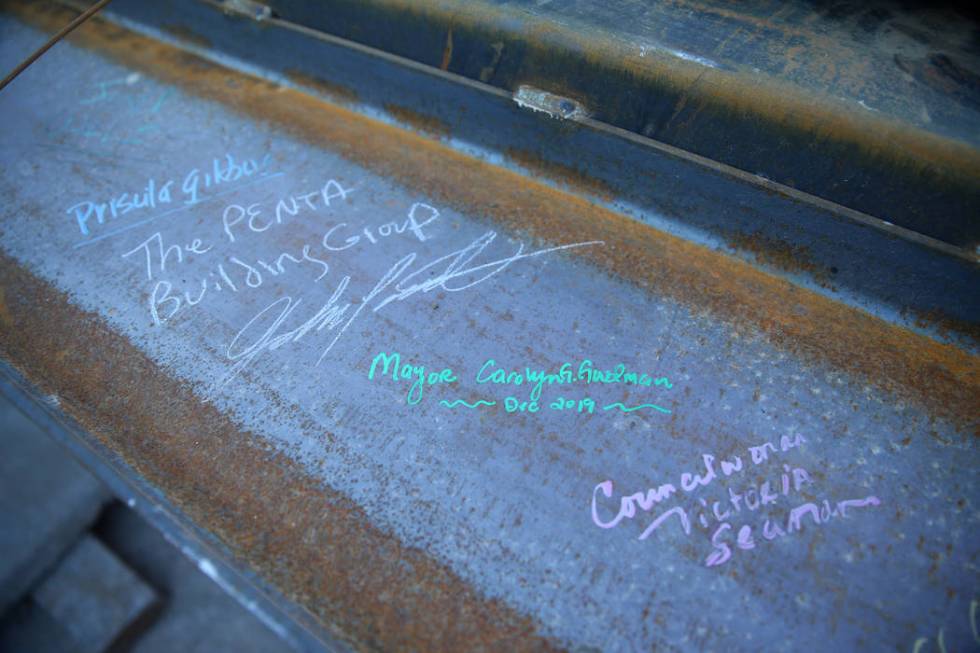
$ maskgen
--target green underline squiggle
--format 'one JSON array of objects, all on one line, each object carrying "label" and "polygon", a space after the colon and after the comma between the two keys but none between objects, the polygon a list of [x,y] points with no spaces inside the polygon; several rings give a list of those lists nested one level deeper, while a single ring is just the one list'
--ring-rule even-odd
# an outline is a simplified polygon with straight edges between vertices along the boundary
[{"label": "green underline squiggle", "polygon": [[474,409],[481,405],[493,406],[497,403],[494,401],[477,400],[475,403],[471,404],[461,399],[457,399],[452,402],[448,402],[447,400],[441,400],[440,404],[448,408],[454,408],[461,404],[465,407],[470,409]]},{"label": "green underline squiggle", "polygon": [[642,409],[643,408],[650,408],[666,414],[671,414],[670,410],[654,404],[643,404],[630,408],[619,402],[617,402],[612,404],[605,406],[603,410],[608,410],[618,407],[621,411],[626,413]]}]

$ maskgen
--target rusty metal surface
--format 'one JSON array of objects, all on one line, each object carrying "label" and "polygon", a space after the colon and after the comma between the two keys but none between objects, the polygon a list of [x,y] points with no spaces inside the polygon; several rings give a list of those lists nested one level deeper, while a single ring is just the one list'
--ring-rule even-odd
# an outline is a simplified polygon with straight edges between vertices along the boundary
[{"label": "rusty metal surface", "polygon": [[[977,255],[909,230],[653,140],[637,136],[590,118],[543,120],[548,107],[530,108],[550,95],[527,87],[513,96],[493,87],[271,17],[258,22],[247,16],[222,11],[218,3],[180,0],[149,4],[124,0],[114,3],[110,15],[156,40],[171,40],[205,58],[260,72],[261,76],[379,120],[434,138],[460,153],[486,160],[693,242],[730,253],[784,279],[934,338],[970,347],[976,342],[975,316],[980,312],[980,297],[973,292]],[[935,205],[932,212],[946,216],[942,206]],[[777,133],[768,146],[779,145]],[[881,196],[895,197],[882,187]],[[869,124],[866,133],[879,133]],[[559,108],[563,100],[551,97]]]},{"label": "rusty metal surface", "polygon": [[738,4],[709,0],[670,2],[615,0],[609,2],[506,0],[457,1],[351,0],[268,0],[274,16],[388,51],[514,92],[524,83],[577,99],[597,119],[755,173],[974,251],[980,240],[974,217],[980,204],[977,119],[980,111],[980,59],[976,45],[977,20],[954,9],[888,1],[816,3],[801,1],[760,1]]},{"label": "rusty metal surface", "polygon": [[[270,81],[236,72],[99,20],[19,79],[0,99],[4,148],[0,158],[0,347],[5,358],[197,524],[341,639],[361,650],[635,650],[857,648],[968,647],[976,636],[978,491],[976,478],[980,361],[969,349],[931,338],[487,161]],[[506,395],[529,399],[530,387],[476,383],[477,372],[489,357],[504,368],[557,370],[567,360],[609,370],[620,363],[671,382],[646,387],[612,383],[545,386],[540,412],[507,412]],[[58,9],[15,6],[0,18],[0,64],[6,65],[65,15]],[[367,377],[377,353],[396,351],[415,365],[456,370],[458,381],[424,387],[422,401],[409,403],[411,382]],[[728,531],[704,508],[767,482],[777,489],[794,470],[801,484],[760,509],[741,508]],[[159,206],[136,209],[79,227],[75,204],[140,193],[151,178]],[[786,525],[792,507],[864,500],[770,542],[763,533],[765,521]],[[671,482],[679,492],[636,513],[610,529],[621,498]],[[705,454],[729,461],[740,455],[746,469],[691,486],[682,473],[707,475]],[[551,409],[558,396],[595,399],[594,413]],[[752,527],[753,548],[735,543],[744,524]],[[169,288],[182,302],[153,302]],[[270,222],[280,199],[293,208]],[[658,514],[672,518],[647,534]],[[169,201],[159,194],[172,178]]]}]

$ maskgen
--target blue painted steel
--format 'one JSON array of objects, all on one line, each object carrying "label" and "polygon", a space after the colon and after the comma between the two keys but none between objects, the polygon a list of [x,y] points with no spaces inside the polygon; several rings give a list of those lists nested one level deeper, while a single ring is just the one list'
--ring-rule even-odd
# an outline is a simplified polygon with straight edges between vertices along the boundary
[{"label": "blue painted steel", "polygon": [[[179,25],[184,35],[207,40],[208,48],[190,46],[203,55],[245,67],[287,86],[318,79],[349,93],[338,100],[366,114],[410,128],[417,127],[401,119],[398,109],[429,119],[446,130],[436,136],[460,150],[577,192],[659,229],[739,256],[808,288],[911,329],[976,350],[975,338],[921,318],[930,315],[945,315],[953,322],[976,324],[980,318],[980,295],[974,291],[979,267],[973,256],[953,255],[934,241],[930,244],[887,223],[828,204],[723,166],[711,167],[685,153],[604,125],[545,119],[542,114],[520,108],[507,93],[403,60],[399,61],[308,30],[276,26],[226,14],[195,0],[174,0],[165,4],[120,1],[109,10],[154,37],[173,41],[172,26]],[[526,160],[572,172],[572,183],[581,178],[593,181],[591,186],[570,188],[568,175],[553,181]]]},{"label": "blue painted steel", "polygon": [[[444,563],[479,592],[533,618],[542,633],[567,646],[619,650],[912,648],[921,636],[961,648],[974,643],[978,502],[975,444],[952,425],[822,365],[800,360],[753,333],[741,332],[667,297],[649,294],[550,247],[604,247],[575,237],[542,246],[497,227],[491,217],[458,210],[347,161],[326,144],[312,145],[68,44],[59,46],[0,96],[3,251],[140,347],[148,356],[248,430],[304,465],[311,477],[351,498],[378,528]],[[356,88],[369,107],[393,97],[410,106],[431,90],[430,113],[453,119],[453,137],[479,150],[492,130],[501,149],[530,135],[560,159],[589,151],[588,171],[618,186],[611,206],[636,206],[635,215],[663,227],[681,218],[709,241],[738,219],[743,234],[772,222],[827,262],[874,299],[852,301],[886,315],[885,300],[976,314],[975,275],[964,262],[845,219],[809,219],[822,210],[711,171],[688,175],[694,164],[605,131],[541,120],[502,97],[453,86],[447,79],[402,69]],[[508,394],[527,401],[530,389],[477,382],[490,358],[504,369],[578,367],[586,357],[603,370],[619,363],[670,380],[672,386],[578,385],[545,387],[543,401],[591,396],[597,411],[506,412]],[[795,481],[803,488],[781,491],[769,516],[784,527],[792,505],[862,499],[848,511],[768,542],[756,509],[742,508],[727,536],[709,509],[768,481],[773,489]],[[447,288],[406,293],[386,305],[373,292],[392,273],[486,244],[477,261],[504,260],[523,244],[536,255],[457,280]],[[378,352],[398,352],[417,365],[456,371],[457,384],[427,386],[419,403],[406,401],[410,383],[367,377]],[[690,534],[678,512],[641,540],[656,513],[643,511],[609,529],[621,496],[670,482],[679,493],[662,506],[683,508]],[[293,334],[251,360],[243,347],[267,330],[295,328],[333,297],[362,302],[332,328]],[[140,192],[152,178],[157,205],[79,228],[77,204]],[[0,21],[0,66],[7,67],[43,36],[4,16]],[[265,28],[215,17],[214,46],[236,48],[243,28],[257,36]],[[320,42],[302,48],[329,48],[352,81],[366,55]],[[731,460],[740,455],[745,471],[710,480],[704,455]],[[895,267],[860,279],[868,251],[890,251]],[[203,184],[216,167],[240,169],[240,179]],[[755,548],[737,548],[737,528],[751,523]],[[457,399],[497,401],[495,406],[446,407]],[[176,301],[151,299],[167,291],[181,296],[179,312],[166,319]],[[662,186],[642,183],[629,169],[655,173]],[[281,199],[297,210],[270,222]],[[184,247],[162,268],[159,257],[173,245]],[[418,226],[383,230],[385,223],[405,224],[414,210]],[[270,48],[284,35],[269,30],[260,38]],[[750,448],[775,443],[766,460]],[[201,202],[185,206],[197,187]]]}]

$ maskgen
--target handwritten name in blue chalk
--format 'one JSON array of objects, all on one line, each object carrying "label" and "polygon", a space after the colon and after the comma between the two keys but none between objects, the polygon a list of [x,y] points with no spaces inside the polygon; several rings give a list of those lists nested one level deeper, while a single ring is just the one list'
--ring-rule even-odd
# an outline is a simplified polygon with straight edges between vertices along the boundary
[{"label": "handwritten name in blue chalk", "polygon": [[[395,381],[412,381],[406,399],[407,404],[418,404],[422,399],[424,387],[439,384],[445,384],[457,382],[457,378],[449,367],[437,372],[427,371],[425,366],[415,365],[407,361],[402,363],[400,354],[396,352],[389,354],[381,351],[373,360],[368,373],[369,380],[373,380],[377,376],[390,376]],[[466,407],[475,408],[474,404]]]},{"label": "handwritten name in blue chalk", "polygon": [[[589,358],[574,362],[564,362],[551,369],[533,368],[529,366],[509,370],[498,366],[495,359],[487,358],[473,378],[476,385],[509,386],[508,390],[527,385],[530,389],[527,398],[508,395],[503,397],[466,395],[439,400],[439,406],[456,410],[470,410],[503,408],[505,413],[537,413],[544,407],[554,410],[593,414],[597,412],[611,411],[622,414],[642,411],[669,415],[673,410],[653,401],[597,403],[592,397],[570,398],[560,396],[550,401],[541,401],[544,388],[554,385],[588,384],[616,384],[646,388],[670,390],[674,384],[665,376],[658,376],[632,369],[623,362],[606,369],[597,368]],[[423,400],[427,387],[456,385],[460,377],[451,367],[434,368],[403,358],[400,353],[383,351],[374,356],[367,371],[368,379],[374,381],[385,379],[409,385],[404,400],[408,405],[417,405]]]},{"label": "handwritten name in blue chalk", "polygon": [[[282,176],[271,171],[272,157],[268,153],[260,158],[239,158],[230,153],[212,159],[206,167],[189,169],[182,177],[172,178],[159,182],[154,178],[148,179],[142,187],[100,198],[85,198],[68,207],[66,211],[84,239],[76,243],[76,248],[92,244],[161,218],[268,178]],[[109,228],[109,224],[131,214],[141,216],[140,220]]]}]

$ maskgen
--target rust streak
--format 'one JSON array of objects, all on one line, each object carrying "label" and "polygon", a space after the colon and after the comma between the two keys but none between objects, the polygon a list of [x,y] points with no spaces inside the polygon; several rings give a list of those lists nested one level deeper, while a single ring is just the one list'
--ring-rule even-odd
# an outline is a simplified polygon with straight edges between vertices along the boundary
[{"label": "rust streak", "polygon": [[824,285],[828,284],[831,272],[827,269],[815,263],[807,247],[793,244],[771,237],[759,232],[751,234],[736,233],[729,234],[727,241],[731,248],[751,253],[759,263],[772,266],[781,270],[792,273],[803,272],[808,273],[819,283]]},{"label": "rust streak", "polygon": [[[130,66],[261,120],[273,122],[280,128],[452,206],[492,220],[499,225],[545,241],[604,240],[606,247],[579,250],[576,256],[651,292],[672,297],[699,312],[706,311],[737,329],[750,329],[763,333],[774,344],[812,362],[842,370],[886,392],[915,402],[936,416],[948,419],[967,430],[976,428],[977,399],[980,395],[980,360],[956,346],[935,341],[769,275],[741,261],[659,231],[587,201],[452,150],[438,142],[371,119],[290,89],[274,90],[267,82],[203,62],[196,56],[99,21],[74,36],[74,42],[122,60]],[[42,25],[56,24],[65,18],[36,4],[16,6],[20,15]]]},{"label": "rust streak", "polygon": [[182,25],[175,24],[173,25],[164,25],[163,30],[180,41],[202,48],[208,48],[212,47],[211,41],[205,37]]},{"label": "rust streak", "polygon": [[[955,180],[972,189],[978,188],[977,174],[980,169],[980,152],[971,146],[923,129],[910,129],[908,123],[866,111],[856,112],[850,103],[789,81],[784,81],[753,70],[715,70],[657,51],[640,52],[636,45],[596,27],[557,23],[525,10],[483,2],[462,3],[441,0],[419,3],[408,0],[357,0],[363,10],[417,22],[451,25],[457,32],[483,34],[485,39],[499,39],[501,26],[519,21],[526,36],[517,42],[501,41],[499,47],[513,47],[523,52],[523,69],[545,68],[557,51],[617,74],[626,73],[640,86],[647,84],[689,97],[689,103],[727,114],[736,113],[755,116],[788,132],[808,134],[812,139],[825,140],[856,148],[866,157],[905,170],[939,175],[943,181]],[[803,36],[808,52],[826,54],[806,64],[812,76],[836,77],[846,62],[849,71],[860,53],[814,31],[804,30],[731,10],[697,5],[696,11],[737,19],[759,34],[774,30],[786,39]],[[546,82],[537,84],[562,95],[591,97],[589,89],[553,88],[554,84]],[[860,89],[860,74],[851,83]]]},{"label": "rust streak", "polygon": [[442,59],[440,66],[441,70],[447,71],[452,60],[453,48],[452,28],[450,27],[447,33],[447,37]]},{"label": "rust streak", "polygon": [[436,136],[449,136],[451,132],[450,126],[446,123],[436,118],[422,114],[402,106],[392,103],[385,103],[384,109],[402,123],[411,128],[421,133]]},{"label": "rust streak", "polygon": [[611,202],[616,196],[615,189],[601,180],[586,174],[573,167],[545,160],[531,151],[514,148],[508,148],[506,152],[507,157],[532,172],[539,173],[552,180],[594,196],[598,199]]},{"label": "rust streak", "polygon": [[361,100],[354,89],[324,80],[294,69],[285,70],[285,75],[290,81],[298,86],[306,88],[322,94],[330,98],[334,101],[344,104],[356,104]]},{"label": "rust streak", "polygon": [[[273,451],[261,438],[242,430],[211,404],[201,401],[189,387],[173,379],[138,348],[97,317],[72,305],[68,297],[32,275],[7,256],[0,255],[0,354],[45,392],[58,394],[61,408],[158,488],[186,515],[215,534],[237,557],[318,618],[327,628],[359,650],[456,652],[461,650],[548,651],[557,647],[535,634],[534,624],[500,602],[485,600],[450,570],[418,550],[408,548],[372,525],[370,519],[349,499],[316,481],[285,455]],[[304,437],[322,441],[332,439],[312,426]]]}]

